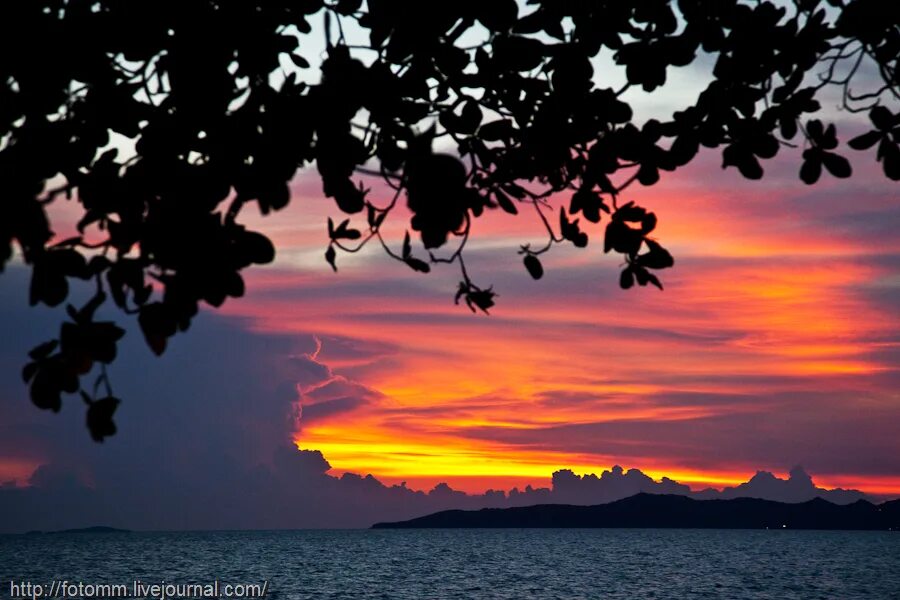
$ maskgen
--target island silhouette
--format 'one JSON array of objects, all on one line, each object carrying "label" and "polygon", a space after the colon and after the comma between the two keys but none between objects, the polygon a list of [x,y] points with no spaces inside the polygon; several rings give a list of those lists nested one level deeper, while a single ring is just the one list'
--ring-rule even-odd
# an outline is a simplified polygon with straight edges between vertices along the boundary
[{"label": "island silhouette", "polygon": [[900,530],[900,499],[876,505],[863,499],[847,505],[838,505],[820,498],[800,503],[790,503],[750,498],[699,500],[677,495],[661,495],[640,493],[624,499],[601,505],[585,506],[554,504],[499,509],[489,508],[474,511],[448,510],[405,521],[376,523],[373,529],[426,528],[667,528],[772,529]]}]

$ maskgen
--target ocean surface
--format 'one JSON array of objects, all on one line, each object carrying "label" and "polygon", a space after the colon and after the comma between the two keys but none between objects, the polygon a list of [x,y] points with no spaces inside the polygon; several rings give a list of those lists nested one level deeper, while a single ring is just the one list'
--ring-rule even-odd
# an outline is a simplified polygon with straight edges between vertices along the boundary
[{"label": "ocean surface", "polygon": [[[124,584],[133,592],[135,579],[146,585],[154,583],[220,585],[266,584],[266,598],[273,600],[314,599],[561,599],[723,598],[728,599],[900,599],[900,532],[686,530],[546,529],[538,530],[384,530],[63,534],[0,536],[0,598],[9,598],[12,591],[24,595],[24,582],[43,584],[43,597],[50,595],[52,582],[65,580],[69,593],[73,584]],[[70,597],[56,588],[57,597]]]}]

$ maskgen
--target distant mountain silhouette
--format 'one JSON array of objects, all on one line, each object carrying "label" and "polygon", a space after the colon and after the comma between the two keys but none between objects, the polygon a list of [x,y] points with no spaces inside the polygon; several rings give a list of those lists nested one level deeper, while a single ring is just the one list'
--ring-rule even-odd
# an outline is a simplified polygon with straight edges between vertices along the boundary
[{"label": "distant mountain silhouette", "polygon": [[25,533],[27,534],[69,534],[92,533],[127,533],[131,530],[105,526],[89,526],[91,527],[56,530],[50,531],[32,530]]},{"label": "distant mountain silhouette", "polygon": [[641,493],[622,500],[597,506],[542,505],[501,509],[488,508],[476,511],[449,510],[402,522],[374,524],[374,528],[681,528],[766,529],[900,530],[900,501],[887,502],[877,506],[863,499],[848,505],[838,505],[819,498],[801,503],[787,503],[749,498],[722,500],[696,500],[680,495],[660,495]]}]

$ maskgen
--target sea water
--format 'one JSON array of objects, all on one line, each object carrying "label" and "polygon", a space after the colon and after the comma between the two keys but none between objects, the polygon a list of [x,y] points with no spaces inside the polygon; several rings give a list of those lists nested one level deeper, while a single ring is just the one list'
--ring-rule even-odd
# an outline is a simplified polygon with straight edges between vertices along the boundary
[{"label": "sea water", "polygon": [[269,600],[316,599],[562,599],[722,598],[727,599],[900,599],[900,532],[886,532],[606,529],[458,530],[336,530],[208,532],[144,532],[12,535],[0,536],[0,598],[35,596],[24,594],[24,583],[40,584],[43,598],[80,596],[98,598],[126,589],[129,597],[155,597],[212,591],[222,598],[239,593],[245,598],[264,593]]}]

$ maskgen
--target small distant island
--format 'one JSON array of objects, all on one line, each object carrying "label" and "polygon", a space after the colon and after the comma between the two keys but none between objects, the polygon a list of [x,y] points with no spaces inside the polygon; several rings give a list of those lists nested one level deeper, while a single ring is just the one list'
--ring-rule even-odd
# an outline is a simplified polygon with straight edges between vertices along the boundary
[{"label": "small distant island", "polygon": [[49,531],[35,530],[27,531],[25,535],[52,534],[67,534],[90,533],[127,533],[131,530],[105,526],[91,526],[91,527],[67,529],[61,530],[53,530]]},{"label": "small distant island", "polygon": [[721,500],[698,500],[678,495],[660,495],[641,493],[612,503],[590,506],[550,504],[500,509],[489,508],[475,511],[449,510],[405,521],[374,524],[373,529],[424,528],[648,528],[755,529],[900,530],[900,499],[876,505],[863,499],[848,505],[838,505],[819,498],[796,504],[749,498]]}]

